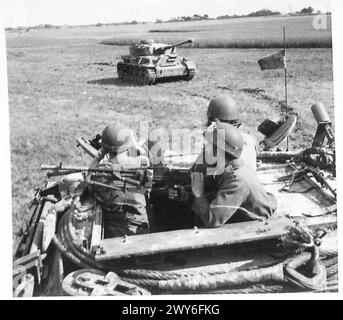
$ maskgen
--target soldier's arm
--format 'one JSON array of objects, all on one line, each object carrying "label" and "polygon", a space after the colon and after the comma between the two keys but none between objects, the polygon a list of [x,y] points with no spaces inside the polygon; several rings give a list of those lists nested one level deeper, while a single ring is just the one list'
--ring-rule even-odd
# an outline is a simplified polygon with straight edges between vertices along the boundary
[{"label": "soldier's arm", "polygon": [[241,206],[245,200],[248,194],[248,190],[240,180],[235,178],[224,182],[220,189],[217,193],[216,197],[213,201],[209,203],[206,197],[202,196],[195,198],[193,202],[192,209],[201,219],[204,223],[206,227],[218,227],[226,223],[234,214]]},{"label": "soldier's arm", "polygon": [[101,148],[98,152],[96,157],[93,160],[90,165],[91,169],[92,168],[96,167],[105,156],[107,152],[103,149],[105,148]]}]

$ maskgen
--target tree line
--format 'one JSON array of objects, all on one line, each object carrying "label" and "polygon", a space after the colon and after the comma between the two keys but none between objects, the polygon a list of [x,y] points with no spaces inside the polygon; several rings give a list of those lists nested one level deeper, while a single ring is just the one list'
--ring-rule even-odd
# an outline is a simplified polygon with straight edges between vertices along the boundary
[{"label": "tree line", "polygon": [[[277,11],[273,11],[268,9],[262,9],[255,12],[252,12],[246,15],[222,15],[215,18],[211,18],[208,14],[194,14],[193,16],[189,16],[173,17],[167,20],[163,20],[159,19],[155,20],[155,23],[162,23],[181,22],[198,21],[205,20],[228,19],[241,18],[252,17],[275,16],[281,15],[281,13]],[[57,29],[62,27],[49,24],[42,24],[34,26],[28,27],[22,26],[14,27],[16,28],[9,27],[5,29],[6,31],[15,30],[23,30],[27,32],[31,29]],[[140,22],[136,20],[133,20],[129,22],[103,23],[98,23],[89,25],[75,26],[71,26],[67,25],[64,27],[86,27],[93,26],[98,27],[112,25],[128,25],[141,24],[145,24],[148,22]],[[303,15],[318,14],[322,12],[316,11],[313,7],[308,7],[296,12],[291,12],[287,15]]]}]

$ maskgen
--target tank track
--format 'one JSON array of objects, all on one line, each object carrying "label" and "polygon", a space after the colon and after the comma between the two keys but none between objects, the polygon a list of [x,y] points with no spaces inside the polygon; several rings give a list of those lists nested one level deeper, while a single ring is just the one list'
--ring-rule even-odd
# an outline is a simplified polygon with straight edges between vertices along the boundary
[{"label": "tank track", "polygon": [[123,63],[118,63],[117,66],[117,70],[118,78],[126,82],[137,84],[146,85],[150,85],[156,82],[156,75],[155,71],[151,69],[126,65]]},{"label": "tank track", "polygon": [[189,68],[188,73],[186,77],[186,80],[189,81],[193,79],[195,75],[195,69],[190,69]]}]

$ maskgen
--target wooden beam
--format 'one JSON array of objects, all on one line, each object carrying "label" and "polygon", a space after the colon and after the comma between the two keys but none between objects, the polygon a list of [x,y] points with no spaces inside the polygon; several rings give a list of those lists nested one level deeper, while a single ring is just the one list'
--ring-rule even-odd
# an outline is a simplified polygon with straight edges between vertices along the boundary
[{"label": "wooden beam", "polygon": [[[228,246],[234,244],[241,243],[278,238],[287,233],[290,227],[294,225],[291,220],[283,217],[271,218],[267,224],[257,221],[226,224],[219,228],[186,229],[180,230],[122,237],[103,239],[99,244],[101,248],[95,256],[96,260],[101,261],[147,255],[158,254],[169,252],[197,249],[211,247]],[[328,215],[323,217],[305,218],[301,218],[304,224],[310,227],[318,227],[324,225],[335,225],[337,221],[336,217]]]}]

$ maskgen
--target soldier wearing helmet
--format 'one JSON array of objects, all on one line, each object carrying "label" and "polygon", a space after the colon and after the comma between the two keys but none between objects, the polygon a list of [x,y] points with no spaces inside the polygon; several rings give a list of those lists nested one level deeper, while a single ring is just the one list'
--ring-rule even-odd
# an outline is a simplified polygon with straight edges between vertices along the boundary
[{"label": "soldier wearing helmet", "polygon": [[[101,204],[104,213],[105,223],[105,237],[115,237],[133,234],[144,233],[149,232],[149,224],[146,206],[146,196],[143,190],[131,191],[123,191],[99,185],[89,185],[90,191]],[[103,130],[101,138],[101,147],[95,160],[92,162],[91,167],[95,167],[104,166],[117,169],[130,168],[137,168],[149,165],[149,158],[144,155],[140,155],[133,157],[129,155],[129,149],[140,149],[139,145],[134,139],[132,131],[120,123],[114,123],[109,125]],[[112,177],[99,175],[92,178],[103,185],[114,186],[116,181]]]},{"label": "soldier wearing helmet", "polygon": [[268,218],[275,212],[277,205],[274,195],[266,192],[259,180],[254,170],[245,164],[241,158],[242,151],[244,147],[243,137],[237,128],[228,123],[220,122],[215,125],[213,132],[212,139],[206,137],[204,150],[205,154],[211,154],[215,152],[217,156],[217,167],[219,165],[213,173],[213,177],[216,187],[216,195],[212,198],[207,198],[204,193],[205,187],[203,172],[193,172],[191,175],[191,185],[194,198],[192,209],[201,220],[206,227],[218,227],[228,222],[251,220],[263,220]]},{"label": "soldier wearing helmet", "polygon": [[[211,124],[218,122],[222,122],[231,124],[237,128],[239,128],[242,123],[239,119],[240,110],[233,98],[227,95],[225,95],[213,99],[210,101],[207,112],[207,126],[211,126]],[[242,132],[241,131],[244,143],[244,144],[241,156],[241,159],[249,166],[256,171],[256,152],[257,144],[255,140],[249,135]],[[200,160],[203,161],[203,159]]]},{"label": "soldier wearing helmet", "polygon": [[[104,159],[106,159],[111,162],[120,165],[125,168],[136,168],[148,165],[149,161],[148,156],[146,156],[146,152],[136,141],[131,130],[123,125],[119,123],[113,123],[107,126],[106,126],[102,133],[101,138],[101,148],[98,152],[97,156],[91,164],[91,167],[96,166]],[[135,157],[130,157],[130,152],[132,155],[132,150],[136,151]]]},{"label": "soldier wearing helmet", "polygon": [[[242,123],[239,119],[240,112],[235,100],[228,95],[224,95],[213,99],[210,101],[207,112],[207,128],[205,132],[212,132],[214,126],[219,123],[227,123],[239,129]],[[256,172],[256,161],[257,153],[256,155],[257,144],[255,140],[249,135],[242,132],[241,133],[243,140],[243,147],[241,152],[240,159]],[[204,172],[204,168],[206,165],[206,158],[204,152],[202,151],[196,160],[192,168],[192,171],[200,172]],[[176,200],[180,197],[180,191],[170,188],[168,192],[169,199]]]}]

